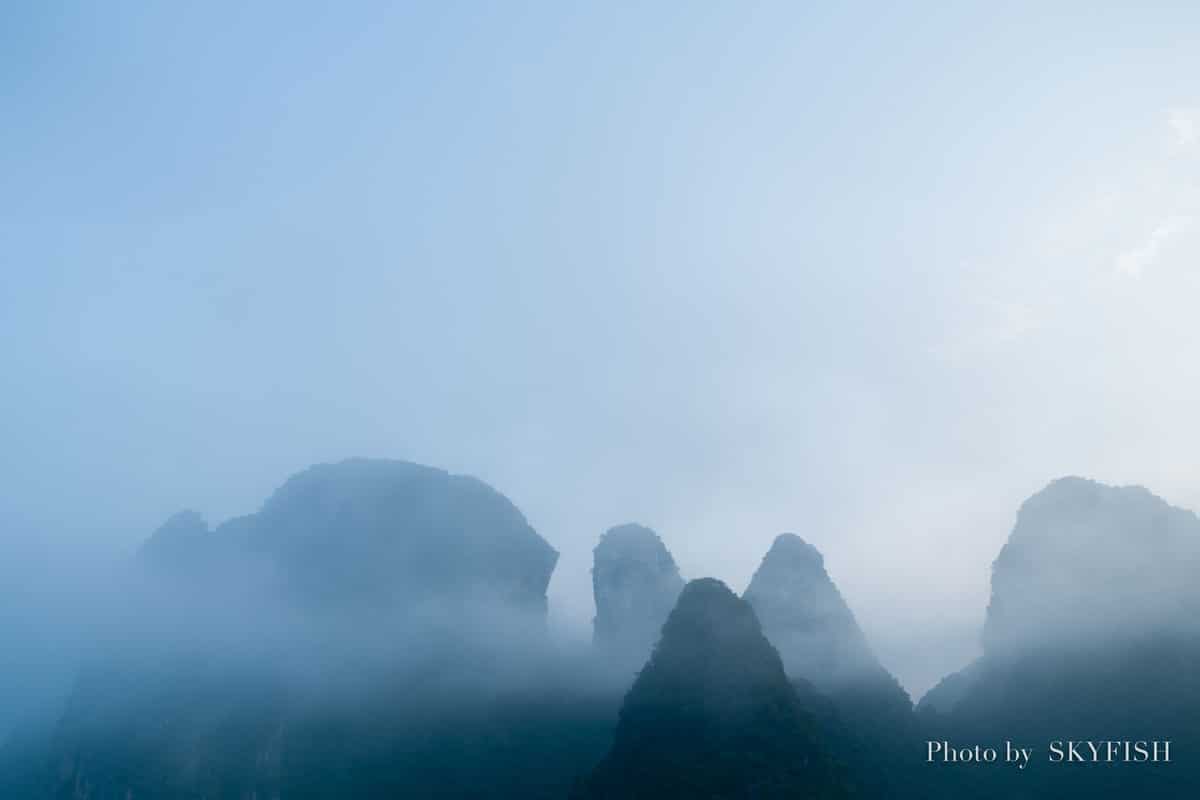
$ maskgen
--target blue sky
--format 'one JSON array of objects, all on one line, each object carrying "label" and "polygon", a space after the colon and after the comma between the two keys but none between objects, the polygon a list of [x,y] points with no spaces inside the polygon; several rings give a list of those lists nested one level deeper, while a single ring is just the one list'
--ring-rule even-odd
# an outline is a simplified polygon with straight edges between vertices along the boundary
[{"label": "blue sky", "polygon": [[589,551],[604,527],[633,519],[658,528],[688,577],[715,574],[741,590],[775,534],[792,529],[825,551],[829,567],[889,665],[918,690],[968,656],[987,600],[988,569],[1023,498],[1062,473],[1148,486],[1176,504],[1200,508],[1195,462],[1200,232],[1200,8],[1162,4],[844,4],[835,9],[789,4],[313,4],[9,3],[0,8],[0,355],[8,380],[0,398],[0,533],[15,565],[49,550],[117,558],[178,508],[196,508],[214,522],[251,510],[289,474],[310,463],[357,455],[401,457],[481,476],[509,495],[563,555],[550,592],[561,624],[580,630],[590,622]]}]

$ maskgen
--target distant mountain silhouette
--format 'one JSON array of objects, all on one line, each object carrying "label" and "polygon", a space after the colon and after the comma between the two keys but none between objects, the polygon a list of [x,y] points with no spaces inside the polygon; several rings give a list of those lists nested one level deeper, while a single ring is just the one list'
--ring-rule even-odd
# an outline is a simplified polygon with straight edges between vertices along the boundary
[{"label": "distant mountain silhouette", "polygon": [[573,797],[600,800],[703,800],[707,798],[835,798],[847,796],[846,781],[823,746],[815,718],[803,708],[795,689],[788,681],[778,654],[765,637],[752,608],[715,578],[688,582],[664,626],[660,641],[623,702],[611,751],[591,775],[578,786]]},{"label": "distant mountain silhouette", "polygon": [[112,645],[84,669],[52,738],[43,777],[44,796],[112,800],[169,798],[465,796],[498,787],[511,796],[562,797],[572,777],[598,759],[615,717],[616,691],[560,680],[591,669],[552,653],[545,641],[546,588],[558,555],[504,496],[477,480],[410,463],[358,459],[309,468],[288,480],[256,513],[210,529],[194,511],[175,515],[145,543],[121,590],[128,598]]},{"label": "distant mountain silhouette", "polygon": [[[1057,480],[1022,504],[1011,536],[995,561],[981,657],[928,692],[914,713],[907,695],[878,660],[815,548],[789,533],[777,538],[741,599],[715,578],[682,584],[674,560],[653,531],[631,524],[608,531],[595,549],[595,642],[573,650],[548,636],[546,589],[558,555],[510,502],[483,482],[406,462],[355,460],[309,468],[289,480],[255,513],[212,528],[195,511],[176,514],[149,538],[125,572],[115,577],[92,653],[56,723],[31,720],[0,745],[0,797],[21,800],[316,800],[330,797],[533,800],[764,800],[805,797],[872,800],[1187,799],[1200,784],[1200,519],[1137,487],[1113,488],[1077,477]],[[1170,764],[1047,764],[1051,740],[1171,740]],[[965,745],[1034,747],[1030,767],[925,764],[926,740]],[[613,669],[613,652],[644,662],[631,687],[628,672]]]}]

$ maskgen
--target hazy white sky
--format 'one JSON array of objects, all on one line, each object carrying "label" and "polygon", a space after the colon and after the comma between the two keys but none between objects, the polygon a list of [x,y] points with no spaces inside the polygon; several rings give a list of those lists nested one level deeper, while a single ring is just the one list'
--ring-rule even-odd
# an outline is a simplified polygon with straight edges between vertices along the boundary
[{"label": "hazy white sky", "polygon": [[[822,11],[795,4],[337,4],[114,4],[9,4],[0,13],[0,398],[0,552],[124,553],[176,509],[194,507],[214,522],[253,510],[291,471],[352,455],[401,457],[483,477],[511,497],[563,556],[550,590],[557,619],[580,630],[590,622],[590,550],[603,528],[633,519],[658,529],[688,577],[718,575],[740,591],[776,533],[791,529],[816,545],[886,662],[917,692],[967,657],[986,604],[988,571],[1022,499],[1062,473],[1148,486],[1176,504],[1197,508],[1200,256],[1200,8],[1186,4],[1005,4],[1004,8],[863,4]],[[9,584],[34,574],[10,556]]]}]

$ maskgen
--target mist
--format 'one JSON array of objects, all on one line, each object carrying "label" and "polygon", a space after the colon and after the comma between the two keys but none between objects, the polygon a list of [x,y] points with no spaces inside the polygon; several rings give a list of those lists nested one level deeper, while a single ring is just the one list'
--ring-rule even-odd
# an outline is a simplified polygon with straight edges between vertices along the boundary
[{"label": "mist", "polygon": [[674,8],[356,4],[338,14],[318,4],[268,2],[245,8],[65,4],[0,10],[0,358],[7,379],[0,395],[0,734],[32,715],[51,719],[94,654],[159,640],[283,664],[290,653],[320,677],[338,671],[308,649],[392,664],[435,636],[440,598],[398,620],[310,629],[311,620],[254,581],[225,574],[195,593],[176,587],[167,606],[123,591],[140,547],[173,513],[194,508],[214,527],[255,513],[275,488],[308,466],[356,457],[399,459],[476,477],[505,494],[558,555],[546,594],[546,639],[526,642],[523,621],[454,616],[515,653],[587,661],[594,606],[589,572],[594,544],[609,527],[632,520],[656,530],[686,579],[715,575],[742,593],[777,533],[795,531],[816,546],[876,654],[914,698],[981,654],[992,567],[1026,499],[1063,474],[1150,488],[1176,507],[1200,508],[1193,467],[1200,440],[1193,399],[1200,388],[1197,317],[1200,150],[1196,9],[1094,9],[801,8],[791,4]]}]

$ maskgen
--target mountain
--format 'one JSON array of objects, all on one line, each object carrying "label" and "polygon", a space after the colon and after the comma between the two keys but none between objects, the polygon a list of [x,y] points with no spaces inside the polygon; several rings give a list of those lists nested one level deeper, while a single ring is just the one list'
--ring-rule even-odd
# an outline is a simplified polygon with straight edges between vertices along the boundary
[{"label": "mountain", "polygon": [[457,607],[459,598],[485,605],[497,601],[512,609],[546,613],[546,588],[559,556],[507,498],[480,480],[406,462],[359,459],[314,466],[292,477],[267,500],[259,514],[227,524],[252,550],[267,554],[277,566],[289,593],[306,607],[326,609],[406,607],[433,602]]},{"label": "mountain", "polygon": [[608,530],[594,549],[592,580],[596,611],[593,630],[594,643],[603,653],[640,664],[647,658],[669,613],[674,606],[684,583],[672,556],[655,532],[641,525],[625,524]]},{"label": "mountain", "polygon": [[778,648],[787,673],[825,726],[830,747],[839,758],[854,768],[857,782],[872,797],[888,798],[906,796],[911,766],[911,742],[917,739],[911,701],[901,685],[878,661],[846,601],[825,569],[823,555],[813,546],[792,533],[778,535],[751,580],[744,597],[758,615],[767,638]]},{"label": "mountain", "polygon": [[1148,629],[1196,630],[1200,614],[1200,519],[1192,512],[1173,507],[1142,487],[1111,487],[1086,479],[1071,477],[1056,480],[1022,504],[1015,527],[993,565],[991,599],[983,633],[984,650],[998,655],[1048,645],[1062,648],[1064,640],[1081,643],[1122,633],[1141,633]]},{"label": "mountain", "polygon": [[663,627],[660,640],[623,701],[610,753],[576,788],[573,797],[600,800],[672,800],[805,798],[836,798],[848,796],[847,780],[824,749],[815,719],[803,707],[795,689],[788,680],[778,653],[767,640],[751,606],[714,578],[689,581]]},{"label": "mountain", "polygon": [[822,691],[833,692],[850,685],[876,681],[894,682],[872,651],[852,612],[825,569],[823,557],[818,550],[795,534],[785,533],[777,537],[752,578],[744,596],[760,619],[768,639],[778,648],[788,674],[808,681]]},{"label": "mountain", "polygon": [[[938,764],[931,772],[930,797],[968,796],[998,800],[1032,797],[1081,798],[1180,798],[1192,795],[1200,784],[1200,763],[1193,757],[1200,743],[1194,720],[1200,717],[1200,630],[1195,577],[1200,561],[1200,520],[1139,487],[1113,487],[1080,478],[1061,478],[1022,504],[1012,533],[993,565],[991,599],[983,632],[984,654],[972,665],[933,688],[918,707],[928,737],[968,743],[1013,741],[1037,750],[1029,768],[1020,772],[1005,766],[966,768]],[[1049,763],[1048,743],[1058,740],[1096,741],[1171,741],[1173,763]]]},{"label": "mountain", "polygon": [[590,664],[550,647],[545,631],[546,589],[558,555],[508,499],[481,481],[406,462],[357,459],[309,468],[287,480],[256,513],[210,528],[196,512],[177,513],[153,534],[112,589],[120,601],[100,637],[106,643],[83,669],[44,753],[39,797],[138,798],[473,796],[497,789],[512,797],[557,798],[600,757],[613,725],[619,696],[600,682],[587,683]]},{"label": "mountain", "polygon": [[894,726],[907,724],[911,709],[911,700],[895,678],[878,661],[844,598],[826,571],[821,553],[795,534],[783,533],[775,539],[743,595],[761,621],[765,635],[780,652],[788,676],[807,682],[833,700],[840,713],[852,727],[867,730],[884,726],[889,737]]}]

